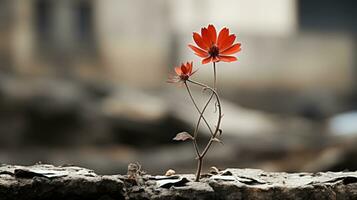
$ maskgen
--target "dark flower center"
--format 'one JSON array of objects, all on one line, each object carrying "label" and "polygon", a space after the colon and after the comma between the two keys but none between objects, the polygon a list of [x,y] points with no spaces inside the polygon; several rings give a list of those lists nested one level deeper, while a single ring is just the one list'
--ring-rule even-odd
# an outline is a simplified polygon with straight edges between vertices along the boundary
[{"label": "dark flower center", "polygon": [[217,46],[213,45],[209,50],[208,52],[210,56],[214,58],[218,56],[219,54],[219,48]]},{"label": "dark flower center", "polygon": [[185,74],[181,74],[180,77],[180,79],[185,81],[189,79],[189,75]]}]

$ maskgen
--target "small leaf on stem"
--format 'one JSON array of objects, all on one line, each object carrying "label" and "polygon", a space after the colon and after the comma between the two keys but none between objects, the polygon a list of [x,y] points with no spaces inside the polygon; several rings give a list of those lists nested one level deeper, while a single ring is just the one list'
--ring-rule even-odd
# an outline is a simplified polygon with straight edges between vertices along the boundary
[{"label": "small leaf on stem", "polygon": [[216,113],[218,109],[219,105],[218,101],[215,102],[215,106],[214,109],[215,107],[214,113]]},{"label": "small leaf on stem", "polygon": [[204,87],[203,86],[202,91],[205,92],[210,89],[208,87]]},{"label": "small leaf on stem", "polygon": [[212,138],[212,141],[217,142],[221,144],[223,144],[223,142],[217,138]]},{"label": "small leaf on stem", "polygon": [[189,133],[185,132],[181,132],[177,134],[173,139],[173,140],[180,141],[184,141],[188,139],[192,140],[194,139]]}]

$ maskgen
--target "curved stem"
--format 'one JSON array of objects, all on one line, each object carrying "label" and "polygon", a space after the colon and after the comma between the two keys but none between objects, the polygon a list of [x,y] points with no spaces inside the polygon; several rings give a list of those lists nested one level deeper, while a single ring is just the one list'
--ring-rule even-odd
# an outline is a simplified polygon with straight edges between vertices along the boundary
[{"label": "curved stem", "polygon": [[[195,132],[194,136],[195,138],[198,132],[199,124],[200,124],[202,118],[203,118],[205,122],[210,131],[211,135],[212,136],[213,136],[213,132],[211,128],[204,117],[203,116],[203,114],[206,110],[214,95],[214,93],[213,92],[207,101],[201,112],[198,120],[196,124],[196,129],[195,129],[197,132]],[[214,81],[214,88],[216,88],[217,77],[216,74],[216,64],[217,63],[213,62]],[[196,104],[194,103],[197,110],[199,110]],[[187,83],[185,82],[186,87],[188,87]],[[190,96],[192,96],[191,93]],[[192,97],[191,98],[192,100]]]},{"label": "curved stem", "polygon": [[196,125],[194,132],[194,137],[195,139],[198,133],[199,126],[201,118],[203,119],[209,130],[212,136],[213,134],[213,132],[209,124],[206,119],[203,115],[204,111],[206,107],[206,105],[203,110],[203,111],[200,110],[197,104],[194,99],[190,89],[186,82],[184,83],[185,85],[187,90],[192,102],[193,102],[194,105],[199,114],[200,114],[199,119]]},{"label": "curved stem", "polygon": [[[196,152],[196,154],[198,158],[200,157],[200,153],[199,148],[197,142],[196,132],[198,131],[197,128],[196,128],[194,132],[193,142],[194,148]],[[186,82],[184,82],[185,85],[191,99],[198,112],[201,114],[199,115],[203,115],[199,109],[196,103],[188,86]],[[211,132],[212,132],[210,127],[207,121],[205,119],[205,121]]]},{"label": "curved stem", "polygon": [[[220,128],[222,116],[221,102],[216,90],[217,83],[216,66],[214,61],[213,63],[214,81],[213,88],[199,82],[198,82],[191,80],[186,80],[189,82],[198,86],[203,87],[204,90],[207,89],[211,90],[212,93],[201,112],[200,111],[192,96],[192,95],[186,82],[185,83],[186,86],[192,100],[196,108],[200,114],[200,116],[196,125],[194,137],[194,143],[195,147],[198,157],[198,163],[195,181],[199,181],[203,163],[203,159],[213,142],[217,135],[217,133],[221,131]],[[212,135],[212,130],[211,130],[209,125],[205,119],[203,115],[207,107],[211,101],[213,97],[214,96],[215,96],[217,101],[217,105],[215,108],[219,107],[218,108],[218,113],[219,115],[217,123],[216,128],[213,134]],[[211,137],[209,141],[204,149],[201,154],[196,150],[198,149],[196,139],[197,134],[199,127],[199,125],[202,118],[206,123],[209,128],[211,133]]]},{"label": "curved stem", "polygon": [[194,148],[196,153],[197,158],[201,157],[200,156],[200,153],[196,138],[195,138],[191,141],[193,141]]},{"label": "curved stem", "polygon": [[198,182],[199,181],[202,168],[203,161],[203,157],[199,157],[198,160],[197,166],[196,177],[195,181]]},{"label": "curved stem", "polygon": [[206,88],[212,91],[212,92],[215,96],[217,101],[218,113],[219,115],[217,123],[216,128],[213,135],[212,134],[211,138],[206,146],[200,156],[202,159],[205,156],[213,142],[213,139],[216,138],[217,135],[220,130],[221,121],[222,117],[222,111],[220,99],[216,91],[212,88],[202,83],[191,80],[187,80],[190,82],[196,85],[200,86],[204,88]]}]

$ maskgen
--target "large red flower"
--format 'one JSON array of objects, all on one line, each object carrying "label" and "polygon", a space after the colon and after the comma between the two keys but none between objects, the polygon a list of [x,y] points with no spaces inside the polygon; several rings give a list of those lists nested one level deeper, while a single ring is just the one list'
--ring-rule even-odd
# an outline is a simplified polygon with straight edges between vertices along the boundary
[{"label": "large red flower", "polygon": [[235,56],[230,55],[236,53],[241,50],[241,44],[239,43],[233,44],[236,38],[235,34],[229,34],[229,28],[223,28],[219,33],[217,38],[217,33],[215,27],[212,25],[208,25],[207,29],[205,27],[201,29],[201,35],[195,32],[193,34],[193,38],[198,47],[190,44],[188,46],[193,50],[195,54],[203,59],[201,64],[205,64],[211,62],[219,62],[217,61],[230,62],[238,60]]},{"label": "large red flower", "polygon": [[190,76],[194,74],[196,72],[191,70],[193,70],[193,62],[186,62],[186,64],[184,63],[181,64],[181,66],[175,67],[176,76],[172,77],[169,78],[168,82],[174,83],[175,82],[180,82],[180,81],[184,82],[188,80]]}]

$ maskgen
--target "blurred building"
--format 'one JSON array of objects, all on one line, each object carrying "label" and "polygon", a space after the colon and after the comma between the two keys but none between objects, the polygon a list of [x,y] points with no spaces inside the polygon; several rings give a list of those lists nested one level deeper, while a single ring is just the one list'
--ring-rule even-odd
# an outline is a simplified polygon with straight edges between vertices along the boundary
[{"label": "blurred building", "polygon": [[[168,22],[165,16],[165,5],[159,1],[154,1],[147,5],[139,1],[114,1],[70,0],[58,1],[52,0],[8,1],[0,1],[3,11],[1,21],[3,38],[1,36],[3,58],[6,58],[1,65],[16,73],[31,75],[75,76],[85,78],[94,78],[108,79],[116,82],[133,85],[157,86],[163,79],[168,55],[167,50],[168,33],[167,26]],[[143,72],[143,68],[156,73],[155,77]],[[162,11],[153,13],[148,10],[162,7]]]},{"label": "blurred building", "polygon": [[242,0],[212,1],[193,1],[189,0],[175,1],[154,0],[149,3],[141,0],[127,1],[105,0],[65,0],[61,1],[49,0],[10,1],[1,0],[1,53],[2,67],[26,74],[38,74],[47,73],[108,78],[124,84],[155,87],[160,86],[165,78],[168,66],[175,65],[187,59],[198,61],[186,46],[191,40],[190,33],[209,23],[214,23],[217,27],[227,26],[238,35],[238,39],[243,43],[243,50],[240,54],[240,62],[231,67],[221,67],[225,77],[222,83],[226,88],[235,83],[239,89],[262,90],[277,88],[296,91],[325,89],[334,91],[349,90],[352,85],[351,71],[355,62],[354,58],[355,48],[355,12],[349,10],[355,6],[354,0],[341,3],[330,1],[320,1],[313,3],[301,0],[279,0],[268,2],[262,0],[246,1]]},{"label": "blurred building", "polygon": [[1,0],[0,35],[0,61],[1,71],[20,77],[52,77],[76,80],[96,81],[100,84],[108,82],[123,86],[155,89],[164,87],[168,72],[176,65],[187,60],[193,60],[200,71],[198,79],[208,82],[211,78],[211,67],[202,66],[199,61],[187,47],[187,43],[192,43],[191,33],[210,23],[215,24],[219,30],[223,26],[229,27],[232,32],[237,33],[238,41],[242,43],[242,50],[239,54],[239,61],[232,64],[219,63],[219,83],[222,95],[237,103],[249,107],[277,112],[301,115],[312,118],[321,118],[356,107],[353,100],[357,90],[356,81],[356,15],[353,9],[357,3],[351,0],[342,3],[331,1],[278,0],[267,2],[263,0],[228,0],[221,2],[210,0],[177,0],[173,1],[155,0],[148,2],[140,0],[60,0]]}]

